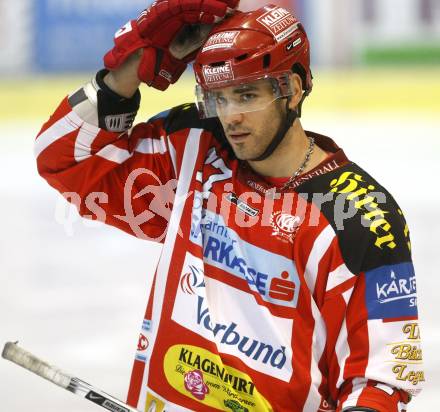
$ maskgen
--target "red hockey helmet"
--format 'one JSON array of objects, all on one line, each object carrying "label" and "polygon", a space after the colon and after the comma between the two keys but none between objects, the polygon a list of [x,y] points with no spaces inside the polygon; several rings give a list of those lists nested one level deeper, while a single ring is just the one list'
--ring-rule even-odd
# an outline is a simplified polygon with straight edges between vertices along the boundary
[{"label": "red hockey helmet", "polygon": [[209,97],[212,90],[237,84],[243,84],[263,79],[269,79],[275,83],[274,92],[274,99],[291,95],[290,86],[285,77],[294,71],[301,76],[304,92],[304,96],[310,93],[312,86],[312,77],[310,69],[310,50],[308,38],[302,25],[290,12],[281,7],[270,4],[257,10],[245,13],[238,12],[215,27],[195,59],[194,67],[197,84],[196,91],[199,110],[202,117],[210,117],[215,116],[215,108]]}]

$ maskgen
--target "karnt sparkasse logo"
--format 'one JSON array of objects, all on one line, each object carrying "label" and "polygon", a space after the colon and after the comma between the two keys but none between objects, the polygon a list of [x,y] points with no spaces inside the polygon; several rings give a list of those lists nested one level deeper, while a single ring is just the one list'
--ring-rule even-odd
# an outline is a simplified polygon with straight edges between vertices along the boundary
[{"label": "karnt sparkasse logo", "polygon": [[416,280],[413,266],[411,262],[399,263],[401,264],[386,265],[366,272],[366,300],[369,319],[385,319],[413,317],[417,316]]}]

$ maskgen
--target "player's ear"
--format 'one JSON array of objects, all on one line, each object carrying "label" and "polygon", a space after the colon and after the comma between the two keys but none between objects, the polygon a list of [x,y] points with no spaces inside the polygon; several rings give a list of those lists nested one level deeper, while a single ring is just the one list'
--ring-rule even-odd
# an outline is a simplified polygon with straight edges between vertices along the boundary
[{"label": "player's ear", "polygon": [[301,78],[297,73],[293,73],[290,77],[290,79],[291,89],[293,93],[290,100],[289,104],[289,108],[293,110],[295,110],[297,106],[301,100],[303,92],[302,86],[302,82]]}]

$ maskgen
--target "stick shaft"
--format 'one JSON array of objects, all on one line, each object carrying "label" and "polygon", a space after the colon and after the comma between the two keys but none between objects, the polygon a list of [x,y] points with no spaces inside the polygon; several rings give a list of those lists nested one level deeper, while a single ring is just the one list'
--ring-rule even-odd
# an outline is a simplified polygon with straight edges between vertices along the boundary
[{"label": "stick shaft", "polygon": [[81,396],[94,403],[104,408],[113,412],[136,412],[138,411],[114,397],[73,376],[62,371],[58,368],[40,359],[31,353],[23,349],[13,342],[7,342],[3,348],[2,357],[67,390],[77,395]]}]

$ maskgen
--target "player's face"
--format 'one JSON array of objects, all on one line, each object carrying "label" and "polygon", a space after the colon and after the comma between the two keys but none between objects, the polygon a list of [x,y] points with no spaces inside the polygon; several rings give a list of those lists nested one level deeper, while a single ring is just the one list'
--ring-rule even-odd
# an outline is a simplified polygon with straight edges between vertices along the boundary
[{"label": "player's face", "polygon": [[[284,113],[283,106],[280,100],[274,100],[272,85],[268,82],[258,81],[250,84],[231,86],[226,88],[220,89],[216,92],[216,108],[218,116],[223,126],[226,137],[232,148],[237,158],[243,160],[251,160],[259,157],[266,149],[274,137],[280,126]],[[252,111],[251,108],[258,109]]]}]

